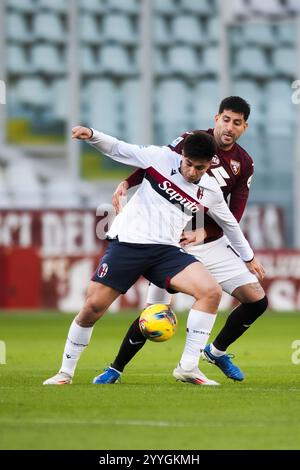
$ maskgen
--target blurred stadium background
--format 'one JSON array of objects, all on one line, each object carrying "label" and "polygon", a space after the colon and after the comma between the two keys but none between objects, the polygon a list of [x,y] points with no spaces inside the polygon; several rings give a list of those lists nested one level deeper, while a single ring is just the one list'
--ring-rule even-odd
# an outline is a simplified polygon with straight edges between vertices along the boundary
[{"label": "blurred stadium background", "polygon": [[[131,170],[91,151],[88,147],[71,141],[70,130],[77,123],[86,124],[131,142],[143,144],[167,144],[185,130],[211,128],[221,98],[237,93],[248,100],[252,107],[249,130],[240,142],[255,160],[255,171],[248,208],[243,220],[243,229],[265,265],[268,274],[265,284],[273,310],[297,310],[300,306],[300,178],[300,16],[300,1],[293,0],[1,0],[0,5],[0,123],[0,309],[56,309],[75,312],[82,303],[86,283],[106,243],[96,237],[96,226],[104,227],[112,214],[108,207],[115,185]],[[111,310],[141,307],[144,301],[145,285],[141,280]],[[175,308],[181,310],[187,307],[187,298],[177,296]],[[221,306],[229,308],[231,300],[225,296]],[[96,218],[94,210],[100,205]]]}]

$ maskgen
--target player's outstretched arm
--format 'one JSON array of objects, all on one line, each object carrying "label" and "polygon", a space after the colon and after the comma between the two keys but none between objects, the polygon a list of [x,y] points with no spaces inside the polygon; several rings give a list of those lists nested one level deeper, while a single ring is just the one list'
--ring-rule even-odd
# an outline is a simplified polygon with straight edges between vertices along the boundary
[{"label": "player's outstretched arm", "polygon": [[93,134],[93,133],[92,129],[86,127],[80,126],[75,126],[72,130],[72,137],[73,139],[86,140],[92,138]]}]

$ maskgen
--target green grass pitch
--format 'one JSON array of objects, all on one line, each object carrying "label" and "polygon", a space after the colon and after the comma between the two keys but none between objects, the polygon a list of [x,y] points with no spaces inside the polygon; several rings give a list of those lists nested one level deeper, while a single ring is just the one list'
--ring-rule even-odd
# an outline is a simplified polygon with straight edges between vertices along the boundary
[{"label": "green grass pitch", "polygon": [[[170,374],[180,357],[184,342],[186,314],[179,315],[179,330],[171,341],[162,344],[148,343],[126,370],[120,384],[101,386],[92,385],[91,381],[113,358],[123,335],[136,312],[106,315],[96,326],[90,345],[82,357],[72,386],[42,386],[42,381],[55,373],[60,365],[61,356],[71,316],[48,312],[41,314],[0,314],[0,339],[6,343],[6,364],[0,365],[0,449],[147,449],[300,449],[300,366],[292,363],[292,342],[300,338],[300,314],[266,314],[229,350],[236,354],[235,361],[247,375],[244,383],[232,383],[214,366],[201,361],[201,368],[209,377],[220,382],[220,387],[204,387],[176,382]],[[220,314],[212,338],[224,322],[225,316]]]}]

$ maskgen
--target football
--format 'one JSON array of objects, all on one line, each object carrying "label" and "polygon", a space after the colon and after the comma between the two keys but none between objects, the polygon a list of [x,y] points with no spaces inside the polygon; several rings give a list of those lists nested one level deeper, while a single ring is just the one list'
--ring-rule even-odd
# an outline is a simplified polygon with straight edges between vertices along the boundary
[{"label": "football", "polygon": [[143,310],[140,316],[139,322],[139,326],[142,333],[147,339],[156,342],[163,342],[168,340],[172,338],[176,331],[177,325],[177,318],[174,312],[167,305],[161,304],[153,304]]}]

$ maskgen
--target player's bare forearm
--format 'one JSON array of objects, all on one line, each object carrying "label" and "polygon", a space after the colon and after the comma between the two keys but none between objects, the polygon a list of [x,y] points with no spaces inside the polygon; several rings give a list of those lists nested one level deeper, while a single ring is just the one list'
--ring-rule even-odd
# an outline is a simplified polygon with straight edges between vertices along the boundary
[{"label": "player's bare forearm", "polygon": [[93,133],[92,129],[82,126],[75,126],[72,130],[72,137],[73,139],[86,140],[90,139],[93,137]]},{"label": "player's bare forearm", "polygon": [[197,229],[194,231],[184,231],[181,238],[180,242],[181,246],[192,246],[197,245],[203,243],[203,242],[206,237],[206,232],[204,228],[199,228],[201,229]]}]

